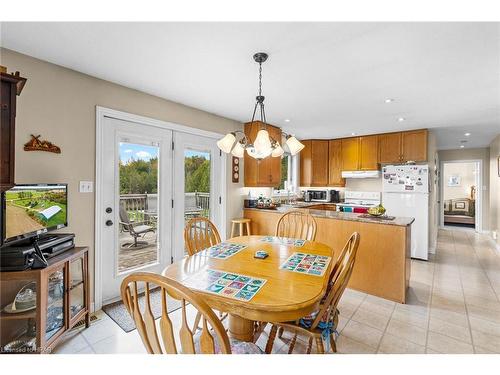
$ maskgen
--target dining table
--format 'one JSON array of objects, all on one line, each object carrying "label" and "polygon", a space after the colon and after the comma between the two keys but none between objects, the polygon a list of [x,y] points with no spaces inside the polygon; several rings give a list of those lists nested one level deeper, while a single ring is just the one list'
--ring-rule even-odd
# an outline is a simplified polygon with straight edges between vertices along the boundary
[{"label": "dining table", "polygon": [[[241,341],[255,342],[265,326],[265,322],[281,322],[297,320],[318,309],[320,302],[326,291],[330,272],[336,260],[333,249],[323,243],[312,241],[303,241],[276,237],[251,235],[235,237],[224,241],[221,246],[208,248],[174,263],[164,269],[162,275],[181,283],[202,298],[211,308],[228,314],[228,332],[231,337]],[[246,281],[250,282],[242,288],[253,288],[256,284],[258,291],[254,294],[233,294],[223,289],[225,285],[241,287]],[[257,251],[267,252],[267,257],[260,259],[255,257]],[[308,271],[309,267],[317,269],[322,271]],[[221,288],[213,283],[223,283]],[[231,249],[228,256],[224,249]],[[320,262],[318,267],[315,259]]]}]

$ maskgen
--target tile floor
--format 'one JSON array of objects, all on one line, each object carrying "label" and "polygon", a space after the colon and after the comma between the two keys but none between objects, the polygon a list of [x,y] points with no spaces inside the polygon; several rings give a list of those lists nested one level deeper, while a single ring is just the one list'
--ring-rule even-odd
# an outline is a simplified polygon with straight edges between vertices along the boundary
[{"label": "tile floor", "polygon": [[[440,230],[436,254],[429,262],[412,260],[411,280],[408,304],[403,305],[348,289],[340,302],[339,336],[337,340],[338,353],[500,353],[500,256],[486,236],[459,230]],[[136,330],[126,334],[106,315],[101,312],[103,318],[86,330],[73,332],[54,352],[58,353],[145,353],[143,346]],[[287,343],[289,336],[285,333],[283,339],[276,339],[273,351],[277,353],[286,353],[288,349]],[[298,339],[294,353],[305,352],[306,343]],[[268,332],[264,332],[256,344],[264,349]],[[180,312],[174,312],[171,319],[178,324],[180,320]]]}]

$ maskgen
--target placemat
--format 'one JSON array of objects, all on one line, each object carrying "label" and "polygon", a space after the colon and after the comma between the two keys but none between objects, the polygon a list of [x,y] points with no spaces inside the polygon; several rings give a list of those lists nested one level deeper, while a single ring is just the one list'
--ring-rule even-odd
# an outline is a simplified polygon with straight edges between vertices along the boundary
[{"label": "placemat", "polygon": [[300,273],[317,276],[323,276],[331,260],[331,257],[295,252],[280,266],[280,269],[288,270],[288,271]]}]

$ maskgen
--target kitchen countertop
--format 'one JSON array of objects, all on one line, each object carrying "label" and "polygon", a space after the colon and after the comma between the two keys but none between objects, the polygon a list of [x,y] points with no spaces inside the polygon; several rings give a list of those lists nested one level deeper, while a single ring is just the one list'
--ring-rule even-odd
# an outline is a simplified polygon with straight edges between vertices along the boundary
[{"label": "kitchen countertop", "polygon": [[[364,214],[316,209],[310,209],[308,212],[315,217],[329,218],[333,219],[363,222],[368,223],[377,223],[386,225],[405,226],[411,225],[415,219],[411,217],[396,217],[392,220],[386,220],[378,218],[372,218],[360,217]],[[283,205],[276,208],[278,209],[269,209],[245,208],[245,210],[254,210],[258,211],[280,213],[282,214],[294,209],[306,208],[313,205],[322,204],[319,202],[310,203],[308,202],[302,202],[292,205]],[[324,203],[327,204],[335,204],[333,203]]]}]

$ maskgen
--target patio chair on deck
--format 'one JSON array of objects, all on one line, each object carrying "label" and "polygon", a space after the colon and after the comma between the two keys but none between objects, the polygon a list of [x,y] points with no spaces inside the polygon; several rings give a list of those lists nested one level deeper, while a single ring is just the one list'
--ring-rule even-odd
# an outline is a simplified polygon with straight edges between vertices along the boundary
[{"label": "patio chair on deck", "polygon": [[124,205],[120,204],[119,212],[120,222],[124,232],[128,232],[132,236],[134,241],[129,243],[125,243],[121,246],[124,248],[137,248],[141,246],[145,246],[149,244],[147,241],[137,241],[140,236],[144,237],[146,233],[152,232],[153,233],[155,232],[155,228],[153,226],[147,225],[142,222],[132,222],[129,217]]}]

